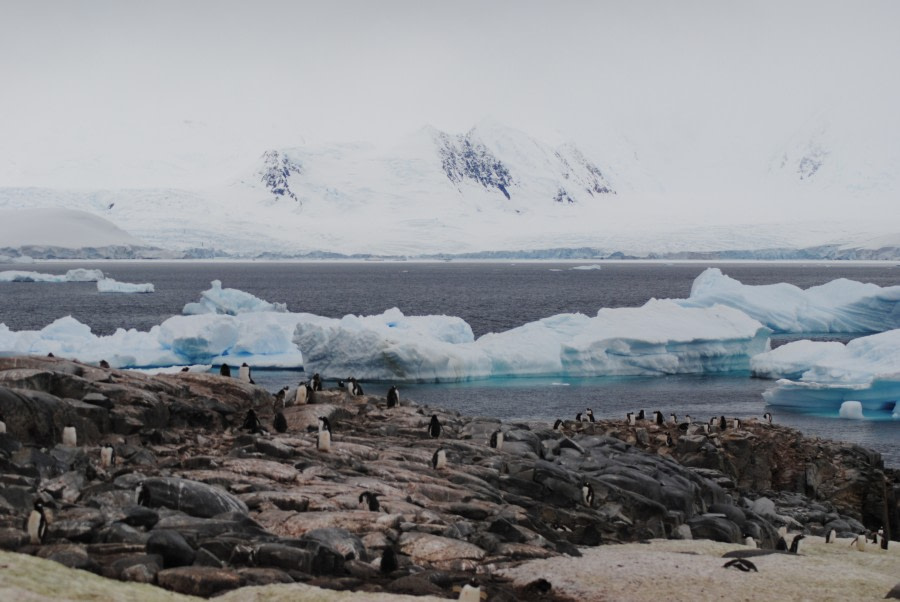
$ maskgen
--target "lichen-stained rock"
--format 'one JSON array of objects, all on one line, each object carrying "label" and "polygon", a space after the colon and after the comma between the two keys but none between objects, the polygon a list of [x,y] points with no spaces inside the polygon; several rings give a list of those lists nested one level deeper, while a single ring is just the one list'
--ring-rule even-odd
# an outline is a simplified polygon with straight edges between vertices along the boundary
[{"label": "lichen-stained rock", "polygon": [[211,517],[227,512],[240,512],[244,514],[248,512],[247,506],[239,499],[219,488],[195,481],[172,477],[153,477],[142,480],[141,484],[146,495],[146,505],[150,507],[157,507],[162,506],[187,513],[193,516],[204,517]]},{"label": "lichen-stained rock", "polygon": [[430,534],[414,532],[409,532],[402,535],[399,541],[401,551],[412,558],[414,562],[441,568],[447,566],[458,560],[472,560],[477,561],[485,558],[485,551],[476,545],[457,540]]},{"label": "lichen-stained rock", "polygon": [[291,515],[277,524],[263,524],[268,530],[285,537],[299,537],[315,529],[335,528],[344,529],[352,533],[363,533],[374,529],[381,522],[394,520],[391,515],[383,514],[373,521],[373,513],[366,511],[352,511],[307,512]]},{"label": "lichen-stained rock", "polygon": [[161,570],[157,575],[157,580],[160,586],[179,593],[207,598],[221,592],[237,588],[242,584],[239,576],[230,570],[210,567],[189,566]]},{"label": "lichen-stained rock", "polygon": [[290,483],[296,480],[299,474],[297,470],[291,466],[268,460],[254,459],[229,459],[223,464],[226,468],[236,473],[257,476],[284,483]]}]

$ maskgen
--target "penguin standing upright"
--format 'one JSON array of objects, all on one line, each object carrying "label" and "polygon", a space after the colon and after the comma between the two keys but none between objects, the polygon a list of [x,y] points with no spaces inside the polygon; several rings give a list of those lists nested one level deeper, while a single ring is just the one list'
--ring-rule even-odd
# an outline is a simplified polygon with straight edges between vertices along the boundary
[{"label": "penguin standing upright", "polygon": [[595,422],[595,418],[593,412],[591,408],[587,408],[585,413],[586,417],[589,422]]},{"label": "penguin standing upright", "polygon": [[554,422],[553,429],[554,430],[559,430],[563,423],[562,419],[558,419]]},{"label": "penguin standing upright", "polygon": [[654,411],[655,421],[655,422],[658,426],[662,426],[664,423],[664,419],[663,414],[662,412],[657,410],[658,411]]},{"label": "penguin standing upright", "polygon": [[322,391],[322,382],[319,373],[314,373],[314,374],[311,380],[312,388],[313,391]]},{"label": "penguin standing upright", "polygon": [[309,395],[309,387],[305,382],[301,382],[298,386],[296,391],[295,398],[295,405],[303,405],[307,404],[308,399]]},{"label": "penguin standing upright", "polygon": [[36,545],[42,543],[45,537],[47,529],[47,521],[42,501],[36,500],[34,503],[33,508],[27,520],[27,524],[26,528],[32,544]]},{"label": "penguin standing upright", "polygon": [[798,534],[798,535],[794,537],[789,550],[790,553],[797,554],[799,549],[799,544],[800,540],[804,539],[806,537],[802,534]]},{"label": "penguin standing upright", "polygon": [[767,412],[766,412],[763,417],[766,422],[770,424],[772,424],[773,420],[772,414]]},{"label": "penguin standing upright", "polygon": [[100,461],[101,467],[105,468],[109,468],[115,464],[115,450],[113,446],[109,444],[107,444],[100,447]]},{"label": "penguin standing upright", "polygon": [[732,428],[737,431],[741,429],[742,425],[741,419],[737,418],[733,418],[732,423]]},{"label": "penguin standing upright", "polygon": [[432,438],[436,438],[440,437],[442,431],[442,427],[436,415],[433,414],[431,417],[428,429],[429,434]]},{"label": "penguin standing upright", "polygon": [[490,447],[498,450],[502,449],[504,438],[503,432],[499,428],[491,434],[490,441]]},{"label": "penguin standing upright", "polygon": [[377,493],[366,491],[359,495],[359,503],[365,505],[369,511],[374,511],[376,512],[380,510],[380,504],[377,498]]},{"label": "penguin standing upright", "polygon": [[331,432],[328,430],[322,430],[317,433],[317,450],[323,452],[329,452],[331,448]]},{"label": "penguin standing upright", "polygon": [[62,435],[62,444],[66,446],[73,447],[77,446],[77,432],[75,426],[70,423],[64,427]]},{"label": "penguin standing upright", "polygon": [[437,470],[442,469],[447,466],[447,462],[446,451],[442,448],[437,449],[432,456],[432,464],[433,468]]},{"label": "penguin standing upright", "polygon": [[633,426],[636,424],[634,412],[628,412],[626,415],[626,424],[629,426]]},{"label": "penguin standing upright", "polygon": [[719,417],[719,429],[722,431],[726,430],[727,426],[727,422],[724,416],[724,415]]},{"label": "penguin standing upright", "polygon": [[7,428],[6,424],[5,419],[2,413],[0,413],[0,433],[5,433],[7,432]]},{"label": "penguin standing upright", "polygon": [[255,384],[254,380],[252,379],[250,366],[245,362],[239,367],[239,379],[244,382],[251,384]]},{"label": "penguin standing upright", "polygon": [[253,409],[249,409],[245,417],[242,428],[249,431],[252,434],[265,434],[266,432],[261,423],[256,413]]},{"label": "penguin standing upright", "polygon": [[583,481],[581,489],[582,497],[582,501],[587,507],[592,507],[594,499],[594,491],[592,485],[586,481]]},{"label": "penguin standing upright", "polygon": [[273,425],[275,429],[278,433],[285,433],[288,429],[288,425],[285,417],[283,413],[279,411],[275,414],[274,418]]},{"label": "penguin standing upright", "polygon": [[678,423],[677,419],[677,415],[675,413],[671,413],[670,416],[669,423],[673,424],[677,424]]},{"label": "penguin standing upright", "polygon": [[318,431],[321,432],[327,431],[327,432],[331,433],[331,426],[330,422],[328,418],[324,416],[320,416],[318,419]]},{"label": "penguin standing upright", "polygon": [[398,406],[400,402],[399,397],[399,392],[397,386],[392,386],[389,390],[387,396],[387,407],[392,408]]},{"label": "penguin standing upright", "polygon": [[832,528],[832,529],[826,534],[825,543],[834,543],[836,539],[836,530]]},{"label": "penguin standing upright", "polygon": [[379,570],[381,574],[389,574],[397,570],[398,566],[396,552],[390,547],[386,547],[384,550],[380,563]]},{"label": "penguin standing upright", "polygon": [[227,377],[231,377],[231,372],[230,367],[226,364],[228,363],[223,363],[220,367],[220,375],[223,376]]},{"label": "penguin standing upright", "polygon": [[641,409],[638,413],[636,419],[642,421],[646,419],[646,417],[645,410]]}]

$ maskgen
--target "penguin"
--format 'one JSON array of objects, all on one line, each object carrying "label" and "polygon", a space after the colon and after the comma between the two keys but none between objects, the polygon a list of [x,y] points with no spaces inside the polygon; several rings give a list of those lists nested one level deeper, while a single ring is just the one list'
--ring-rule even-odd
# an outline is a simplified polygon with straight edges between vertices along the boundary
[{"label": "penguin", "polygon": [[772,424],[773,420],[772,414],[767,412],[762,416],[767,423]]},{"label": "penguin", "polygon": [[754,538],[748,534],[744,534],[744,545],[745,545],[752,548],[756,548],[757,546],[756,542]]},{"label": "penguin", "polygon": [[139,482],[135,489],[135,504],[142,506],[148,506],[149,502],[149,493],[142,482]]},{"label": "penguin", "polygon": [[7,432],[7,428],[6,424],[5,419],[2,413],[0,413],[0,433],[5,433]]},{"label": "penguin", "polygon": [[831,529],[826,535],[825,539],[825,543],[830,544],[830,543],[834,543],[836,539],[836,531],[835,529]]},{"label": "penguin", "polygon": [[664,424],[664,420],[662,412],[657,410],[658,411],[654,411],[654,421],[657,425],[661,426]]},{"label": "penguin", "polygon": [[327,431],[328,433],[332,433],[330,422],[328,418],[324,416],[320,416],[318,419],[318,431],[323,432]]},{"label": "penguin", "polygon": [[379,570],[381,574],[389,574],[397,570],[398,566],[396,552],[390,547],[385,548],[380,561]]},{"label": "penguin", "polygon": [[595,418],[593,412],[591,408],[587,408],[585,413],[586,417],[589,422],[595,422]]},{"label": "penguin", "polygon": [[666,433],[666,444],[669,448],[670,447],[674,446],[674,441],[670,433]]},{"label": "penguin", "polygon": [[47,521],[42,501],[37,499],[34,503],[33,508],[27,520],[27,532],[30,538],[31,544],[37,545],[42,543],[46,535],[47,527]]},{"label": "penguin", "polygon": [[432,465],[434,469],[439,470],[445,468],[447,463],[446,451],[442,448],[438,448],[434,453],[432,457]]},{"label": "penguin", "polygon": [[704,423],[703,425],[702,423],[702,429],[704,433],[704,434],[709,435],[710,433],[710,426],[708,423]]},{"label": "penguin", "polygon": [[467,584],[463,585],[459,592],[458,602],[481,602],[482,593],[481,588],[477,583],[475,579],[473,579]]},{"label": "penguin", "polygon": [[686,415],[685,416],[685,422],[689,425],[693,424],[692,423],[692,417],[688,414]]},{"label": "penguin", "polygon": [[594,499],[594,491],[592,485],[586,481],[583,481],[581,486],[582,502],[588,507],[592,507]]},{"label": "penguin", "polygon": [[669,423],[672,424],[676,424],[678,423],[677,416],[675,413],[671,413],[670,416]]},{"label": "penguin", "polygon": [[726,562],[723,566],[723,568],[736,568],[744,572],[749,572],[751,571],[758,572],[757,567],[750,561],[745,558],[736,558]]},{"label": "penguin", "polygon": [[389,390],[387,394],[387,407],[391,408],[399,406],[400,401],[398,388],[396,386],[392,386]]},{"label": "penguin", "polygon": [[285,386],[273,395],[273,411],[277,411],[285,407],[285,397],[290,387]]},{"label": "penguin", "polygon": [[636,421],[635,420],[635,416],[633,412],[628,412],[626,415],[626,422],[628,426],[634,426]]},{"label": "penguin", "polygon": [[718,425],[718,419],[715,417],[711,417],[708,422],[709,426],[713,427]]},{"label": "penguin", "polygon": [[346,388],[345,383],[343,380],[338,380],[337,385],[337,387],[341,389],[345,389]]},{"label": "penguin", "polygon": [[804,539],[806,537],[802,534],[798,534],[798,535],[794,537],[790,547],[789,552],[793,554],[797,554],[799,549],[799,544],[800,540]]},{"label": "penguin", "polygon": [[223,363],[220,368],[220,375],[223,376],[227,377],[231,377],[231,371],[229,366],[225,363]]},{"label": "penguin", "polygon": [[580,412],[576,414],[575,421],[577,422],[581,422],[582,420],[582,412],[581,414]]},{"label": "penguin", "polygon": [[353,394],[356,396],[360,396],[364,395],[364,393],[363,389],[360,384],[355,380],[357,379],[353,379]]},{"label": "penguin", "polygon": [[563,423],[562,419],[558,419],[554,422],[553,429],[554,430],[559,430]]},{"label": "penguin", "polygon": [[442,427],[436,415],[432,415],[430,421],[428,429],[429,435],[433,438],[437,438],[441,435]]},{"label": "penguin", "polygon": [[503,432],[499,428],[491,434],[490,441],[490,447],[501,451],[503,444],[504,440],[504,436]]},{"label": "penguin", "polygon": [[741,429],[742,423],[740,419],[738,418],[733,418],[732,423],[732,428],[737,431]]},{"label": "penguin", "polygon": [[636,419],[638,420],[642,420],[642,421],[646,419],[645,414],[645,412],[642,408],[638,413]]},{"label": "penguin", "polygon": [[105,369],[110,369],[110,365],[105,359],[101,359],[99,363],[99,367]]},{"label": "penguin", "polygon": [[107,444],[100,447],[100,463],[102,468],[108,468],[114,465],[116,457],[114,446]]},{"label": "penguin", "polygon": [[262,426],[258,417],[253,409],[249,409],[245,417],[242,427],[244,429],[250,431],[251,434],[265,434],[266,430]]},{"label": "penguin", "polygon": [[250,366],[245,362],[239,367],[239,379],[244,382],[251,384],[255,384],[254,380],[252,379]]},{"label": "penguin", "polygon": [[274,429],[279,433],[285,433],[288,429],[288,425],[285,417],[283,413],[279,411],[275,415],[273,423]]},{"label": "penguin", "polygon": [[722,431],[726,430],[727,426],[727,422],[724,416],[720,416],[719,421],[719,429]]},{"label": "penguin", "polygon": [[319,373],[314,373],[314,374],[311,380],[312,386],[313,391],[322,391],[322,382]]},{"label": "penguin", "polygon": [[880,548],[883,550],[888,550],[889,541],[887,537],[884,536],[884,532],[882,527],[879,531],[880,539]]},{"label": "penguin", "polygon": [[781,536],[778,541],[775,549],[778,551],[788,551],[788,546],[783,536]]},{"label": "penguin", "polygon": [[366,491],[361,493],[359,497],[359,503],[361,504],[365,503],[365,504],[369,511],[379,512],[380,508],[380,504],[377,498],[377,493]]},{"label": "penguin", "polygon": [[77,446],[77,432],[75,426],[70,423],[64,427],[62,435],[62,444],[65,446],[73,447]]},{"label": "penguin", "polygon": [[855,545],[858,551],[865,552],[866,546],[866,538],[865,534],[861,534],[856,537],[850,544],[851,547]]},{"label": "penguin", "polygon": [[298,386],[296,391],[295,398],[295,405],[303,405],[307,404],[309,396],[309,387],[305,382],[301,382]]},{"label": "penguin", "polygon": [[329,452],[331,448],[331,434],[330,430],[321,430],[317,435],[317,450],[324,452]]}]

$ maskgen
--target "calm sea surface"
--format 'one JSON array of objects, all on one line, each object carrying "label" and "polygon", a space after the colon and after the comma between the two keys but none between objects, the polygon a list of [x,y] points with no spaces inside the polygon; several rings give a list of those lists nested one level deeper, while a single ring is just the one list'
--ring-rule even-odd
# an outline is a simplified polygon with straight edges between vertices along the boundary
[{"label": "calm sea surface", "polygon": [[[0,270],[20,269],[59,274],[76,267],[97,268],[118,281],[154,284],[157,292],[149,295],[99,295],[95,283],[40,284],[36,283],[0,283],[0,321],[13,330],[38,329],[67,314],[90,326],[95,334],[110,334],[120,327],[145,330],[180,312],[184,304],[196,300],[215,278],[225,286],[244,290],[271,302],[285,302],[291,311],[302,311],[330,317],[378,313],[395,306],[408,315],[442,314],[460,316],[470,324],[476,336],[505,330],[557,313],[578,312],[593,315],[601,307],[639,306],[652,298],[686,298],[695,277],[711,264],[745,284],[793,283],[803,288],[845,278],[887,286],[900,285],[900,269],[893,264],[801,263],[671,263],[603,262],[601,270],[572,270],[577,263],[466,263],[370,262],[364,263],[172,262],[64,262],[27,265],[0,265]],[[726,376],[675,376],[646,378],[514,379],[442,385],[407,385],[400,394],[422,403],[511,420],[548,420],[570,417],[590,406],[599,417],[624,417],[625,412],[642,409],[706,418],[712,415],[761,416],[766,410],[761,393],[773,383],[743,375]],[[809,434],[865,445],[882,453],[888,465],[900,467],[900,420],[854,421],[823,416],[778,413],[775,419]],[[292,372],[255,372],[256,380],[273,390],[284,384],[295,384],[301,375]],[[366,392],[384,394],[385,385],[369,384]]]}]

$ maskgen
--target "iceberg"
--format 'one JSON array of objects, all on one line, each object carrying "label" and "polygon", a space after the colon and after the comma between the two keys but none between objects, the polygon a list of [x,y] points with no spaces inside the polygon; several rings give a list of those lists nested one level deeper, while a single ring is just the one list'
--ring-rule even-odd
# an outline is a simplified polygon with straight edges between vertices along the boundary
[{"label": "iceberg", "polygon": [[500,333],[487,334],[475,341],[434,336],[438,333],[448,334],[448,317],[427,316],[407,328],[393,328],[378,320],[350,316],[329,323],[297,323],[293,340],[303,352],[307,370],[338,378],[351,374],[361,379],[381,381],[448,382],[497,377],[649,375],[749,371],[751,357],[768,349],[770,330],[738,310],[723,306],[707,308],[685,308],[669,300],[652,300],[640,308],[601,309],[594,318],[581,314],[560,314]]},{"label": "iceberg", "polygon": [[87,269],[80,268],[70,270],[64,275],[47,274],[30,271],[9,270],[0,272],[0,282],[32,282],[53,283],[76,282],[91,282],[103,280],[104,276],[102,271],[98,269]]},{"label": "iceberg", "polygon": [[900,395],[900,329],[854,339],[846,344],[830,342],[797,341],[751,358],[751,370],[755,376],[778,379],[773,387],[762,395],[769,405],[808,411],[826,410],[837,411],[845,401],[859,401],[861,410],[881,412],[895,412]]},{"label": "iceberg", "polygon": [[119,282],[110,278],[105,278],[97,281],[97,288],[100,293],[125,293],[129,294],[138,293],[153,293],[155,290],[153,283],[136,284]]},{"label": "iceberg", "polygon": [[683,307],[708,307],[717,304],[733,307],[760,321],[776,333],[845,333],[854,334],[875,333],[900,328],[900,286],[886,287],[844,279],[837,279],[823,285],[802,289],[792,284],[746,285],[725,275],[717,268],[708,268],[695,279],[688,299],[678,301]]},{"label": "iceberg", "polygon": [[221,280],[213,280],[211,284],[211,288],[201,293],[201,300],[197,302],[192,302],[185,305],[182,311],[184,315],[214,314],[237,315],[242,313],[259,312],[287,312],[286,305],[281,303],[270,303],[244,291],[230,288],[222,288]]}]

